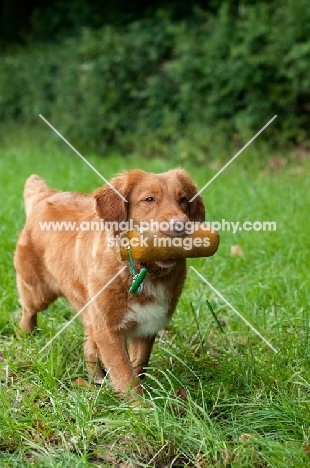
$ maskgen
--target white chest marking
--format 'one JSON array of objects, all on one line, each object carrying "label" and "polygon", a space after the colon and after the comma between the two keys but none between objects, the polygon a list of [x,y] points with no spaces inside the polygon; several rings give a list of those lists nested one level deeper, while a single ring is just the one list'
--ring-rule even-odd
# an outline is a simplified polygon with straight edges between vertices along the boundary
[{"label": "white chest marking", "polygon": [[131,305],[121,325],[122,328],[129,322],[134,321],[138,324],[135,329],[131,334],[130,337],[136,338],[143,337],[152,336],[167,326],[170,320],[168,317],[169,303],[165,288],[161,285],[154,286],[152,287],[146,282],[144,286],[145,290],[152,296],[154,297],[155,301],[145,305],[135,304]]}]

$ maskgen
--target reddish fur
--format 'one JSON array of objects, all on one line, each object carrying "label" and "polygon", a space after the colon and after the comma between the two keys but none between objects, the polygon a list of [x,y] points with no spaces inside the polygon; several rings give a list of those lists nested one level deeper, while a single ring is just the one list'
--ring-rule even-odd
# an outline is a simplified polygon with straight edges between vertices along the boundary
[{"label": "reddish fur", "polygon": [[[64,296],[78,312],[126,263],[122,262],[116,248],[108,248],[106,241],[111,232],[103,231],[40,231],[39,221],[74,221],[78,223],[85,221],[99,221],[99,217],[107,221],[120,221],[132,218],[135,222],[155,220],[159,222],[177,219],[203,221],[205,215],[203,203],[199,195],[191,204],[180,204],[180,199],[185,196],[189,201],[197,192],[197,188],[188,175],[181,168],[161,174],[150,174],[140,170],[125,172],[110,182],[129,202],[124,202],[109,185],[96,189],[93,195],[51,190],[42,179],[33,175],[27,180],[24,193],[27,218],[25,226],[19,237],[15,254],[15,266],[17,273],[17,282],[22,310],[21,328],[28,333],[36,326],[36,314],[44,309],[59,296]],[[172,316],[183,287],[186,274],[185,260],[178,260],[172,267],[164,269],[155,264],[146,265],[149,269],[146,279],[146,286],[140,295],[127,293],[133,278],[128,267],[81,313],[86,337],[84,348],[89,372],[97,381],[104,377],[100,362],[109,370],[110,379],[116,391],[125,392],[132,386],[135,393],[142,393],[138,375],[143,371],[143,365],[148,362],[155,336],[133,336],[139,325],[133,320],[125,321],[130,307],[146,307],[156,303],[158,297],[151,294],[157,291],[160,284],[168,300],[167,315]],[[144,200],[149,196],[154,196],[156,202],[149,203]]]}]

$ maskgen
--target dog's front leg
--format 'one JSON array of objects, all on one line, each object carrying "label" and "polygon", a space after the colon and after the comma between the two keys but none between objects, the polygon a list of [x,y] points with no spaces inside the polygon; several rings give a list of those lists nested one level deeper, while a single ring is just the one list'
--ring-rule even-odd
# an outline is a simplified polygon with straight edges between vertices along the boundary
[{"label": "dog's front leg", "polygon": [[130,361],[126,345],[126,337],[119,332],[112,332],[109,330],[94,330],[94,334],[93,336],[99,351],[100,358],[108,373],[113,387],[117,392],[126,393],[130,390],[134,393],[138,394],[142,394],[142,390],[139,379]]},{"label": "dog's front leg", "polygon": [[142,338],[134,338],[130,339],[129,344],[129,352],[130,360],[132,364],[136,374],[138,376],[144,373],[144,367],[147,366],[150,356],[155,338],[156,335]]}]

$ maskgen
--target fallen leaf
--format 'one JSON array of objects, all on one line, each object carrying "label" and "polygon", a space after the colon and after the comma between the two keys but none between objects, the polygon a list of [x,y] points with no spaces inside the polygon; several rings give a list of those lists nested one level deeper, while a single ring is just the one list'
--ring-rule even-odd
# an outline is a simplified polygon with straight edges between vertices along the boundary
[{"label": "fallen leaf", "polygon": [[244,254],[242,248],[238,245],[233,245],[232,247],[231,245],[230,251],[230,255],[233,256],[239,256],[243,258],[244,258]]},{"label": "fallen leaf", "polygon": [[305,445],[303,446],[302,447],[302,448],[307,455],[310,456],[310,447],[309,445]]},{"label": "fallen leaf", "polygon": [[34,422],[37,432],[36,436],[35,436],[38,441],[42,439],[42,436],[45,440],[48,439],[50,443],[57,445],[59,444],[59,441],[56,435],[51,429],[47,428],[44,422],[40,419],[36,419]]},{"label": "fallen leaf", "polygon": [[188,397],[187,392],[185,388],[181,388],[177,390],[176,390],[175,394],[181,399],[185,401],[189,400],[188,399]]}]

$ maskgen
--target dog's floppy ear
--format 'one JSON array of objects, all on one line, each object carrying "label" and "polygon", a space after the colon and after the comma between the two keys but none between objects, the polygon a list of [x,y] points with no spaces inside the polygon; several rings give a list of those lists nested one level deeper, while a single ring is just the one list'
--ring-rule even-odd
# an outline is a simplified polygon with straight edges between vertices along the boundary
[{"label": "dog's floppy ear", "polygon": [[[128,202],[124,201],[122,197],[108,184],[103,187],[96,189],[93,194],[96,204],[96,211],[99,217],[107,221],[113,221],[119,223],[127,220]],[[120,193],[124,196],[117,187],[115,187],[118,191]]]},{"label": "dog's floppy ear", "polygon": [[[129,171],[125,171],[111,180],[111,182],[103,187],[96,189],[93,194],[96,204],[96,211],[99,217],[107,221],[113,221],[119,223],[128,219],[128,215],[131,193],[135,185],[142,179],[145,172],[138,169]],[[117,191],[113,190],[112,185]]]},{"label": "dog's floppy ear", "polygon": [[[194,222],[194,221],[201,222],[205,221],[205,207],[202,199],[200,195],[197,195],[193,201],[189,202],[189,213],[188,213],[190,220]],[[178,168],[173,171],[181,182],[182,186],[186,190],[188,200],[190,200],[196,195],[198,190],[196,184],[192,180],[190,176],[182,169]]]},{"label": "dog's floppy ear", "polygon": [[204,222],[205,220],[205,207],[202,199],[200,195],[197,195],[195,199],[191,202],[189,204],[189,216],[190,220],[194,222],[195,221]]}]

